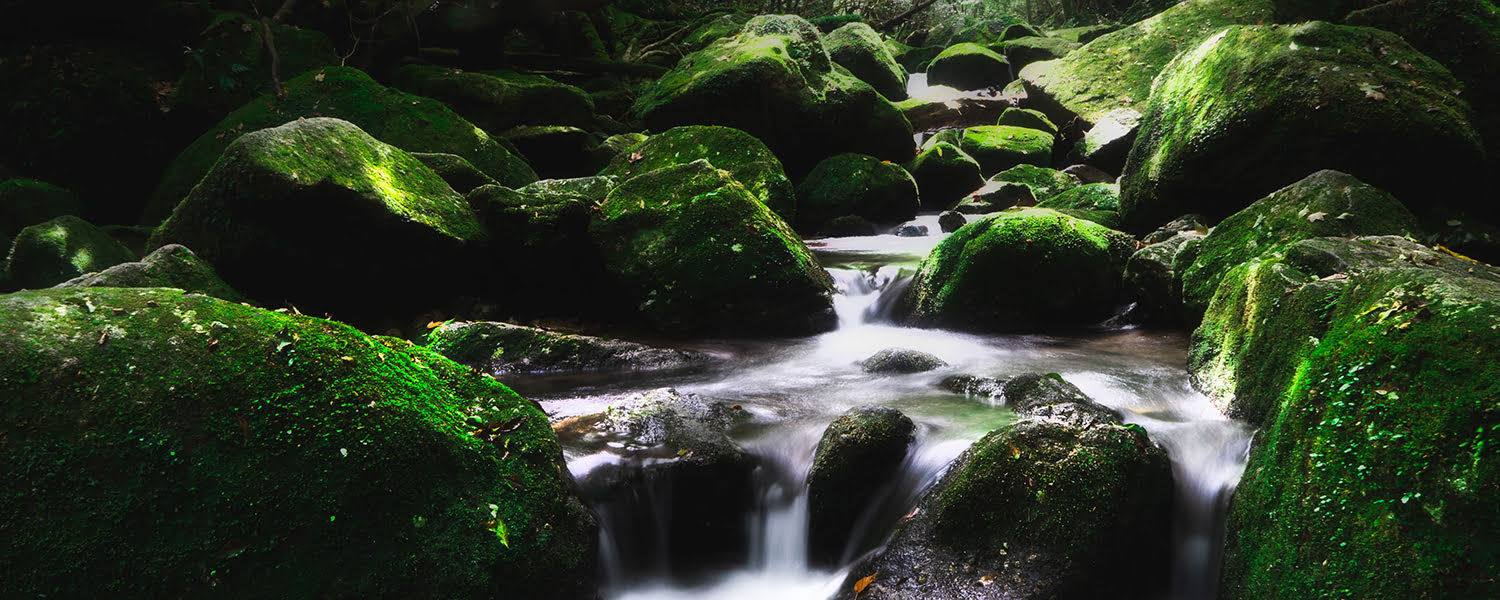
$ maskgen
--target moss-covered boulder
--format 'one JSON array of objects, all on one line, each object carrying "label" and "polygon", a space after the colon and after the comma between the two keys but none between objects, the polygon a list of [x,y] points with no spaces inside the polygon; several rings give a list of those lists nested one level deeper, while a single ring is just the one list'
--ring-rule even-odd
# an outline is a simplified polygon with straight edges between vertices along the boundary
[{"label": "moss-covered boulder", "polygon": [[476,168],[461,156],[442,153],[414,153],[410,154],[438,174],[448,185],[461,194],[467,194],[476,188],[486,185],[498,185],[497,181]]},{"label": "moss-covered boulder", "polygon": [[1018,414],[1023,416],[1048,418],[1083,426],[1100,423],[1121,423],[1121,416],[1118,411],[1095,402],[1074,385],[1055,373],[1033,373],[1018,374],[1004,384],[1002,392],[1006,406]]},{"label": "moss-covered boulder", "polygon": [[84,205],[77,195],[63,188],[44,182],[26,179],[8,179],[0,182],[0,246],[8,249],[14,236],[26,227],[66,215],[80,216],[84,210]]},{"label": "moss-covered boulder", "polygon": [[396,70],[392,75],[393,85],[406,92],[438,100],[463,117],[486,131],[497,134],[519,126],[541,126],[552,125],[582,127],[591,126],[594,115],[594,106],[587,93],[576,87],[558,82],[542,75],[523,74],[508,70],[475,72],[429,65],[408,65]]},{"label": "moss-covered boulder", "polygon": [[966,196],[983,186],[985,181],[979,163],[955,145],[945,142],[940,142],[925,147],[907,168],[917,185],[922,210],[933,211],[949,210],[955,206]]},{"label": "moss-covered boulder", "polygon": [[1032,207],[1036,205],[1036,197],[1031,187],[1021,183],[997,181],[992,180],[986,182],[981,188],[973,192],[955,208],[956,212],[964,214],[985,214],[1016,207]]},{"label": "moss-covered boulder", "polygon": [[732,13],[718,16],[695,29],[684,38],[684,43],[693,50],[700,50],[721,38],[737,35],[751,17],[740,13]]},{"label": "moss-covered boulder", "polygon": [[157,249],[138,261],[121,263],[98,272],[88,273],[59,284],[55,287],[177,288],[188,292],[208,295],[232,302],[245,302],[245,298],[221,280],[210,265],[184,246],[172,244]]},{"label": "moss-covered boulder", "polygon": [[764,204],[790,223],[795,218],[796,198],[795,191],[777,158],[767,146],[750,134],[730,127],[708,126],[683,126],[670,129],[646,139],[644,143],[633,146],[614,159],[600,174],[616,177],[623,181],[661,168],[688,163],[701,159],[706,160],[714,167],[728,172]]},{"label": "moss-covered boulder", "polygon": [[841,600],[923,598],[1156,598],[1167,585],[1173,479],[1169,457],[1138,427],[1124,427],[1118,421],[1078,411],[1072,419],[1054,416],[1027,418],[993,432],[971,446],[926,493],[911,516],[901,522],[883,550],[854,566],[836,598]]},{"label": "moss-covered boulder", "polygon": [[200,127],[211,124],[260,95],[272,91],[272,56],[267,51],[265,35],[268,27],[275,50],[276,75],[281,80],[291,79],[314,68],[340,65],[340,57],[329,38],[319,31],[280,24],[262,24],[260,18],[242,13],[219,12],[185,51],[188,66],[171,91],[170,100],[173,112],[186,112]]},{"label": "moss-covered boulder", "polygon": [[154,225],[167,217],[213,167],[223,152],[241,135],[301,118],[332,117],[352,122],[381,141],[410,152],[434,152],[460,155],[481,171],[505,185],[518,186],[537,180],[534,171],[497,139],[436,101],[384,87],[359,70],[342,67],[320,68],[284,82],[285,97],[265,95],[236,110],[180,153],[167,169],[148,206],[143,222]]},{"label": "moss-covered boulder", "polygon": [[904,374],[924,372],[948,366],[948,363],[934,355],[906,348],[887,348],[876,353],[860,363],[861,368],[866,372],[873,373],[893,373]]},{"label": "moss-covered boulder", "polygon": [[0,402],[7,438],[2,516],[11,537],[0,552],[7,567],[7,589],[26,596],[77,597],[112,591],[130,595],[208,597],[225,593],[252,598],[462,595],[577,598],[591,593],[597,530],[587,509],[570,493],[570,478],[545,413],[502,385],[405,341],[371,337],[341,323],[262,310],[204,296],[163,289],[70,288],[24,292],[0,297]]},{"label": "moss-covered boulder", "polygon": [[1043,131],[1056,135],[1060,129],[1046,115],[1036,110],[1012,107],[1004,110],[995,125],[1020,127]]},{"label": "moss-covered boulder", "polygon": [[1047,209],[1022,209],[1002,213],[971,223],[944,239],[924,261],[903,299],[909,323],[972,330],[1014,330],[1050,324],[1083,324],[1101,321],[1114,309],[1121,290],[1121,271],[1134,248],[1134,240],[1125,234]]},{"label": "moss-covered boulder", "polygon": [[713,359],[704,353],[667,348],[658,348],[628,341],[565,333],[507,323],[454,321],[444,323],[429,331],[425,346],[457,362],[498,376],[519,373],[673,370],[705,365]]},{"label": "moss-covered boulder", "polygon": [[[568,446],[616,454],[619,458],[593,469],[579,477],[581,491],[605,522],[618,525],[611,540],[620,565],[628,573],[667,566],[669,576],[690,577],[740,564],[748,559],[749,535],[743,516],[757,507],[756,473],[762,462],[733,441],[728,432],[750,417],[744,409],[732,403],[665,388],[634,395],[609,405],[602,414],[569,419],[558,424],[559,436]],[[642,515],[657,515],[642,524]],[[663,506],[673,507],[666,515],[660,511]]]},{"label": "moss-covered boulder", "polygon": [[522,126],[504,132],[500,135],[521,154],[542,179],[561,179],[586,177],[598,172],[613,158],[613,153],[601,147],[601,140],[593,133],[582,128],[567,126]]},{"label": "moss-covered boulder", "polygon": [[1096,124],[1104,114],[1117,108],[1131,108],[1144,114],[1154,80],[1166,64],[1182,51],[1192,49],[1208,37],[1231,25],[1275,22],[1274,0],[1187,0],[1149,18],[1098,38],[1058,60],[1032,63],[1020,71],[1018,78],[1023,81],[1033,107],[1047,113],[1056,123],[1068,123],[1075,117],[1088,124]]},{"label": "moss-covered boulder", "polygon": [[1485,142],[1492,171],[1500,165],[1500,62],[1493,59],[1500,54],[1500,6],[1485,0],[1434,0],[1419,3],[1408,0],[1393,0],[1350,13],[1343,21],[1348,25],[1375,27],[1396,33],[1418,50],[1442,63],[1464,86],[1462,97],[1475,109],[1475,122]]},{"label": "moss-covered boulder", "polygon": [[916,427],[910,418],[895,409],[882,407],[857,407],[844,412],[826,428],[820,440],[806,479],[808,490],[808,560],[815,565],[832,566],[841,564],[861,549],[865,540],[850,540],[857,523],[880,508],[881,501],[900,473],[903,462],[915,441]]},{"label": "moss-covered boulder", "polygon": [[732,126],[752,134],[775,151],[794,180],[809,171],[819,160],[838,153],[857,152],[895,161],[907,161],[915,155],[911,127],[896,107],[865,83],[832,62],[816,28],[802,18],[784,15],[755,17],[737,36],[722,39],[687,57],[645,91],[633,107],[647,127],[660,130],[687,124]]},{"label": "moss-covered boulder", "polygon": [[135,260],[136,255],[101,229],[76,216],[66,215],[22,229],[11,244],[4,267],[13,286],[20,288],[46,288],[84,274]]},{"label": "moss-covered boulder", "polygon": [[1142,117],[1140,113],[1130,108],[1121,108],[1104,113],[1082,138],[1076,142],[1069,155],[1069,160],[1088,164],[1106,172],[1118,174],[1122,171],[1138,133]]},{"label": "moss-covered boulder", "polygon": [[1191,325],[1196,315],[1185,309],[1181,294],[1182,286],[1180,265],[1190,265],[1204,234],[1200,232],[1186,231],[1147,245],[1135,252],[1126,264],[1124,279],[1127,299],[1135,305],[1129,316],[1136,322],[1173,326]]},{"label": "moss-covered boulder", "polygon": [[1119,188],[1117,184],[1095,183],[1080,186],[1064,191],[1037,203],[1038,208],[1049,208],[1079,218],[1095,222],[1110,228],[1117,228],[1119,224]]},{"label": "moss-covered boulder", "polygon": [[798,186],[798,229],[802,231],[816,231],[831,218],[847,215],[856,215],[876,223],[896,223],[910,219],[916,215],[920,207],[917,182],[902,166],[869,156],[854,154],[844,154],[831,157],[819,163]]},{"label": "moss-covered boulder", "polygon": [[1081,43],[1050,36],[1029,36],[1007,41],[1004,45],[1004,54],[1008,62],[1017,70],[1023,69],[1027,65],[1037,62],[1063,58],[1072,51],[1082,47]]},{"label": "moss-covered boulder", "polygon": [[884,44],[900,65],[909,73],[925,73],[933,59],[946,48],[939,46],[931,46],[913,47],[892,39],[887,39]]},{"label": "moss-covered boulder", "polygon": [[1182,272],[1183,298],[1189,309],[1200,312],[1206,307],[1226,272],[1237,265],[1255,258],[1279,254],[1296,241],[1317,237],[1347,237],[1363,235],[1419,235],[1420,228],[1415,217],[1394,197],[1347,174],[1329,170],[1315,173],[1258,201],[1220,223],[1203,241],[1192,264]]},{"label": "moss-covered boulder", "polygon": [[228,283],[252,298],[275,303],[290,301],[300,308],[361,318],[421,308],[453,292],[464,251],[487,236],[469,205],[429,168],[402,150],[380,142],[348,121],[315,117],[240,136],[151,238],[152,248],[174,243],[186,245],[210,262]]},{"label": "moss-covered boulder", "polygon": [[928,80],[931,84],[948,86],[962,90],[974,90],[990,88],[1001,88],[1014,79],[1010,64],[1005,57],[984,46],[973,43],[960,43],[946,49],[931,61],[927,69]]},{"label": "moss-covered boulder", "polygon": [[808,334],[833,328],[837,321],[832,309],[832,282],[796,234],[731,175],[701,160],[635,177],[611,191],[590,228],[612,278],[627,290],[623,300],[658,330],[675,336]]},{"label": "moss-covered boulder", "polygon": [[1034,196],[1039,202],[1043,202],[1063,193],[1076,188],[1081,185],[1077,177],[1052,169],[1026,164],[1021,164],[996,174],[991,180],[995,181],[1019,183],[1031,188]]},{"label": "moss-covered boulder", "polygon": [[1067,28],[1047,31],[1046,35],[1081,44],[1086,44],[1102,36],[1117,31],[1126,26],[1118,24],[1101,24]]},{"label": "moss-covered boulder", "polygon": [[[1481,143],[1470,121],[1470,108],[1457,94],[1460,84],[1437,62],[1419,53],[1395,35],[1379,30],[1315,22],[1294,26],[1234,26],[1175,59],[1158,81],[1122,177],[1122,216],[1131,231],[1147,231],[1179,213],[1199,211],[1214,219],[1232,214],[1256,199],[1325,167],[1344,171],[1387,190],[1411,203],[1429,203],[1430,172],[1477,169],[1482,157]],[[1461,193],[1444,198],[1446,204],[1495,212],[1487,199]]]},{"label": "moss-covered boulder", "polygon": [[824,37],[824,42],[833,61],[849,70],[850,73],[869,84],[890,101],[898,101],[906,98],[907,73],[885,46],[879,33],[867,24],[856,22],[838,28]]},{"label": "moss-covered boulder", "polygon": [[964,130],[960,146],[962,150],[980,162],[983,174],[988,177],[1021,164],[1026,164],[1045,167],[1050,164],[1055,137],[1052,133],[1030,128],[1003,125],[972,127]]},{"label": "moss-covered boulder", "polygon": [[[1220,598],[1298,598],[1344,595],[1367,598],[1488,597],[1500,592],[1492,575],[1500,552],[1500,517],[1494,509],[1500,493],[1500,412],[1493,389],[1500,338],[1493,326],[1500,317],[1500,277],[1492,269],[1394,237],[1304,240],[1290,248],[1281,264],[1302,287],[1262,289],[1253,275],[1221,284],[1220,298],[1236,287],[1258,306],[1254,322],[1266,324],[1246,332],[1279,341],[1231,347],[1242,370],[1257,362],[1262,370],[1288,376],[1263,379],[1262,425],[1230,510]],[[1379,570],[1367,568],[1378,557]]]},{"label": "moss-covered boulder", "polygon": [[594,177],[566,180],[543,180],[515,190],[496,185],[480,186],[465,197],[489,235],[482,252],[487,257],[485,267],[506,276],[478,278],[482,297],[501,306],[511,315],[609,318],[621,313],[620,307],[597,301],[598,297],[617,293],[606,274],[603,259],[588,232],[594,209],[618,183],[615,177]]}]

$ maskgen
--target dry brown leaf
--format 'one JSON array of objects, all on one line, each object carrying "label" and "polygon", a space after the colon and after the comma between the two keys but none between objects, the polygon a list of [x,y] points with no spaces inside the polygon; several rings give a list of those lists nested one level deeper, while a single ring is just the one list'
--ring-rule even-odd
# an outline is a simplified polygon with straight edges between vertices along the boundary
[{"label": "dry brown leaf", "polygon": [[878,573],[873,573],[870,575],[862,578],[856,581],[853,587],[853,590],[856,596],[862,593],[877,577]]}]

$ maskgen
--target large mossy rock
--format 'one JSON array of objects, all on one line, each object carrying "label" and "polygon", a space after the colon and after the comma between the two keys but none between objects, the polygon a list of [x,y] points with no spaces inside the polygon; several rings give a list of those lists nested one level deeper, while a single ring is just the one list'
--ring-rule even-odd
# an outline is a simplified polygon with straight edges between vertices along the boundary
[{"label": "large mossy rock", "polygon": [[858,551],[865,541],[851,539],[857,523],[870,512],[878,510],[883,494],[893,485],[916,438],[916,424],[898,410],[882,407],[859,407],[850,409],[834,420],[823,433],[807,475],[809,560],[815,564],[830,566],[840,564],[850,553]]},{"label": "large mossy rock", "polygon": [[753,136],[737,129],[717,126],[684,126],[673,128],[653,136],[621,153],[599,174],[616,177],[621,181],[662,168],[688,163],[701,159],[706,160],[714,167],[728,172],[764,204],[790,223],[795,218],[796,200],[795,191],[777,158],[767,146]]},{"label": "large mossy rock", "polygon": [[1080,187],[1081,183],[1078,177],[1052,169],[1028,164],[1021,164],[1001,172],[992,177],[991,181],[1019,183],[1031,188],[1033,195],[1039,202],[1043,202],[1070,190]]},{"label": "large mossy rock", "polygon": [[[588,231],[594,209],[616,185],[618,179],[611,177],[593,177],[565,180],[543,180],[515,190],[497,185],[480,186],[465,197],[490,236],[483,249],[488,261],[484,268],[503,273],[505,277],[468,277],[480,284],[482,297],[498,304],[514,315],[613,318],[617,307],[596,301],[600,294],[607,296],[616,292],[608,282],[602,259]],[[526,292],[517,293],[518,286]]]},{"label": "large mossy rock", "polygon": [[1177,4],[1152,17],[1096,39],[1058,60],[1037,62],[1022,69],[1019,75],[1035,108],[1047,113],[1055,123],[1068,123],[1076,116],[1085,123],[1094,124],[1105,114],[1117,108],[1131,108],[1144,113],[1151,94],[1153,80],[1178,53],[1195,47],[1206,38],[1231,25],[1276,22],[1273,0],[1189,0]]},{"label": "large mossy rock", "polygon": [[980,163],[984,175],[988,177],[1022,164],[1044,167],[1050,165],[1055,138],[1054,134],[1042,130],[1005,125],[972,127],[963,131],[960,146],[962,150]]},{"label": "large mossy rock", "polygon": [[1121,272],[1134,247],[1134,240],[1126,234],[1047,209],[1023,209],[1001,213],[964,226],[942,241],[925,260],[903,299],[909,322],[924,326],[937,326],[971,330],[1014,330],[1048,324],[1089,324],[1108,318],[1121,292]]},{"label": "large mossy rock", "polygon": [[728,173],[702,160],[658,170],[626,181],[610,193],[589,229],[603,254],[610,276],[627,290],[625,301],[658,330],[675,336],[808,334],[833,328],[837,322],[831,306],[832,281],[798,236],[779,218]]},{"label": "large mossy rock", "polygon": [[1500,500],[1500,408],[1493,385],[1499,377],[1500,276],[1494,269],[1392,237],[1347,239],[1321,238],[1302,241],[1287,250],[1285,259],[1259,269],[1280,268],[1284,274],[1271,287],[1249,270],[1244,278],[1226,279],[1210,313],[1232,295],[1244,296],[1253,307],[1226,301],[1223,311],[1253,312],[1257,327],[1244,332],[1278,340],[1224,347],[1241,366],[1288,374],[1279,380],[1265,380],[1261,406],[1240,406],[1264,417],[1231,508],[1220,597],[1231,600],[1327,597],[1390,598],[1479,598],[1500,595],[1494,569],[1500,557],[1500,515],[1494,508]]},{"label": "large mossy rock", "polygon": [[61,283],[55,287],[177,288],[189,292],[207,295],[233,302],[242,302],[246,299],[218,277],[211,266],[185,246],[171,244],[157,249],[138,261],[121,263],[98,272],[88,273]]},{"label": "large mossy rock", "polygon": [[955,145],[947,142],[939,142],[925,147],[908,168],[917,185],[922,210],[939,211],[952,209],[966,196],[983,186],[985,182],[979,163]]},{"label": "large mossy rock", "polygon": [[[1032,416],[988,434],[960,456],[899,526],[882,551],[854,566],[836,598],[888,600],[923,598],[1005,599],[1010,598],[1157,598],[1167,583],[1173,477],[1169,457],[1138,427],[1128,427],[1096,411],[1107,410],[1081,395],[1063,403],[1031,402],[1049,416]],[[864,581],[862,592],[854,592],[858,581]]]},{"label": "large mossy rock", "polygon": [[948,86],[962,90],[976,90],[990,88],[1002,88],[1014,78],[1010,64],[1005,57],[984,46],[966,42],[949,47],[932,60],[927,71],[928,79],[931,84]]},{"label": "large mossy rock", "polygon": [[[1314,22],[1295,26],[1246,26],[1229,28],[1175,59],[1158,81],[1122,177],[1122,216],[1131,231],[1147,231],[1183,212],[1200,212],[1212,219],[1232,214],[1256,199],[1321,169],[1338,169],[1387,190],[1409,203],[1430,204],[1431,172],[1467,172],[1479,166],[1483,149],[1470,121],[1471,109],[1457,94],[1460,84],[1437,62],[1417,52],[1396,35],[1379,30]],[[1451,206],[1496,212],[1486,198],[1457,193],[1441,199]]]},{"label": "large mossy rock", "polygon": [[497,181],[477,169],[465,159],[459,155],[440,153],[410,153],[416,158],[431,169],[457,192],[467,194],[479,187],[486,185],[498,185]]},{"label": "large mossy rock", "polygon": [[825,157],[852,151],[898,162],[912,159],[915,149],[910,125],[893,104],[831,60],[816,27],[801,18],[783,15],[755,17],[738,35],[718,40],[707,48],[683,59],[676,67],[648,88],[633,106],[648,128],[664,130],[682,124],[734,126],[755,136],[776,152],[789,174],[796,179]]},{"label": "large mossy rock", "polygon": [[1225,274],[1233,267],[1256,258],[1278,255],[1298,240],[1319,237],[1345,237],[1379,235],[1420,236],[1420,228],[1415,217],[1396,198],[1345,173],[1325,169],[1275,192],[1224,220],[1206,236],[1198,247],[1195,260],[1181,272],[1183,300],[1190,310],[1201,313],[1213,296]]},{"label": "large mossy rock", "polygon": [[63,188],[44,182],[26,179],[8,179],[0,182],[0,246],[8,249],[13,238],[24,228],[65,215],[80,216],[84,210],[84,205],[77,195]]},{"label": "large mossy rock", "polygon": [[12,285],[21,288],[46,288],[90,272],[98,271],[137,259],[136,255],[101,229],[76,216],[65,215],[21,230],[11,244],[4,267]]},{"label": "large mossy rock", "polygon": [[807,176],[798,187],[798,209],[797,229],[804,232],[816,232],[827,222],[839,216],[855,215],[876,223],[892,224],[908,220],[915,216],[920,208],[917,182],[904,168],[897,164],[858,154],[840,154],[821,161]]},{"label": "large mossy rock", "polygon": [[0,555],[7,567],[7,590],[24,596],[77,597],[107,593],[153,596],[258,598],[427,596],[577,598],[591,593],[597,530],[587,509],[573,496],[560,449],[541,410],[494,381],[407,342],[369,336],[341,323],[272,312],[173,289],[72,288],[17,293],[0,297],[0,402],[6,442],[1,517],[9,534]]},{"label": "large mossy rock", "polygon": [[824,36],[824,42],[833,61],[849,70],[851,74],[865,82],[890,101],[898,101],[906,98],[907,73],[886,47],[879,34],[869,25],[857,22],[843,26]]},{"label": "large mossy rock", "polygon": [[1037,203],[1037,208],[1049,208],[1079,218],[1095,222],[1110,228],[1117,228],[1119,224],[1119,188],[1117,184],[1093,183],[1069,189]]},{"label": "large mossy rock", "polygon": [[530,373],[673,370],[705,365],[713,360],[703,353],[667,348],[658,348],[628,341],[565,333],[507,323],[458,321],[444,323],[428,332],[426,346],[457,362],[498,376],[519,373]]},{"label": "large mossy rock", "polygon": [[485,240],[486,233],[469,205],[429,168],[402,150],[380,142],[348,121],[315,117],[239,136],[190,195],[152,235],[151,247],[175,243],[186,245],[212,264],[227,282],[250,297],[273,303],[288,301],[303,309],[355,316],[387,316],[444,300],[462,266],[459,260],[466,246]]},{"label": "large mossy rock", "polygon": [[327,36],[313,29],[303,29],[283,24],[262,24],[260,18],[241,13],[219,12],[184,53],[188,58],[186,69],[171,90],[170,100],[173,112],[185,112],[200,127],[215,123],[234,110],[261,95],[272,91],[272,55],[267,52],[265,36],[268,30],[275,47],[275,75],[280,80],[292,79],[314,68],[340,65],[340,56]]},{"label": "large mossy rock", "polygon": [[558,82],[541,75],[522,74],[506,70],[483,72],[475,72],[428,65],[409,65],[396,70],[392,77],[395,86],[407,92],[438,100],[463,117],[486,131],[497,135],[518,126],[543,126],[547,125],[589,127],[593,122],[594,106],[588,95],[581,89]]},{"label": "large mossy rock", "polygon": [[1063,58],[1074,50],[1080,48],[1082,44],[1055,37],[1029,36],[1007,41],[1004,45],[1004,55],[1014,69],[1019,70],[1032,63]]},{"label": "large mossy rock", "polygon": [[155,225],[168,216],[219,160],[221,154],[241,135],[303,118],[332,117],[352,122],[379,140],[407,151],[456,154],[468,160],[473,166],[506,186],[521,186],[538,179],[527,164],[487,132],[435,101],[384,87],[359,70],[340,66],[314,70],[283,83],[286,95],[280,98],[267,94],[236,110],[180,153],[166,171],[151,200],[142,223]]}]

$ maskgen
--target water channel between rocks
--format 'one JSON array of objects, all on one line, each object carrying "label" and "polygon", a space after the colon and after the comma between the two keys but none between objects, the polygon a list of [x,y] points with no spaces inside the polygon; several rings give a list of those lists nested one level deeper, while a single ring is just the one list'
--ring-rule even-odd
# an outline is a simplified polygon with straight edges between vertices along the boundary
[{"label": "water channel between rocks", "polygon": [[[645,502],[635,515],[594,506],[601,516],[601,553],[606,597],[616,600],[731,599],[824,600],[836,592],[846,573],[808,568],[805,477],[824,427],[849,407],[875,405],[898,408],[918,424],[917,442],[885,504],[909,508],[949,462],[980,437],[1016,418],[999,400],[955,394],[937,386],[948,375],[968,374],[1005,378],[1028,371],[1057,372],[1097,401],[1120,410],[1128,422],[1140,424],[1171,455],[1176,483],[1172,600],[1212,599],[1222,542],[1223,508],[1243,470],[1251,429],[1219,414],[1208,399],[1191,389],[1185,367],[1186,335],[1129,329],[1075,332],[1064,335],[980,335],[899,327],[883,320],[880,309],[942,236],[932,215],[917,219],[935,235],[911,238],[888,235],[808,241],[838,285],[839,329],[811,338],[733,342],[707,340],[685,345],[729,358],[716,368],[685,374],[654,374],[516,377],[508,381],[523,394],[540,400],[554,418],[594,413],[632,394],[664,387],[738,404],[752,415],[752,424],[735,430],[736,441],[763,462],[754,485],[760,497],[745,519],[748,561],[736,569],[686,581],[670,577],[662,533],[672,517],[671,507]],[[897,375],[865,373],[857,362],[889,347],[905,347],[936,355],[950,365],[924,373]],[[869,547],[859,547],[859,538],[880,540],[891,531],[896,517],[867,516],[855,532],[841,564],[846,567]],[[625,449],[590,450],[565,448],[571,471],[580,478],[593,468],[622,460]],[[648,572],[625,572],[620,552],[640,552],[640,545],[620,538],[649,536],[657,534]]]}]

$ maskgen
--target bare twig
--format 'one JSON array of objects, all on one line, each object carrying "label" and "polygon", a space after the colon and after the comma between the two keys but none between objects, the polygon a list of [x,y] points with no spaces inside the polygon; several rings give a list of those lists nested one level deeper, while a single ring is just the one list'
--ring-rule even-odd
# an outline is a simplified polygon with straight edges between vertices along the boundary
[{"label": "bare twig", "polygon": [[285,91],[279,80],[279,56],[275,47],[269,19],[262,18],[261,23],[263,27],[263,36],[264,42],[270,57],[270,75],[273,91],[276,97],[281,98],[285,96]]},{"label": "bare twig", "polygon": [[896,26],[901,24],[914,15],[926,9],[936,3],[939,0],[924,0],[906,11],[878,25],[876,29],[884,31],[888,31]]},{"label": "bare twig", "polygon": [[271,17],[272,22],[280,24],[284,19],[295,7],[298,0],[286,0]]}]

